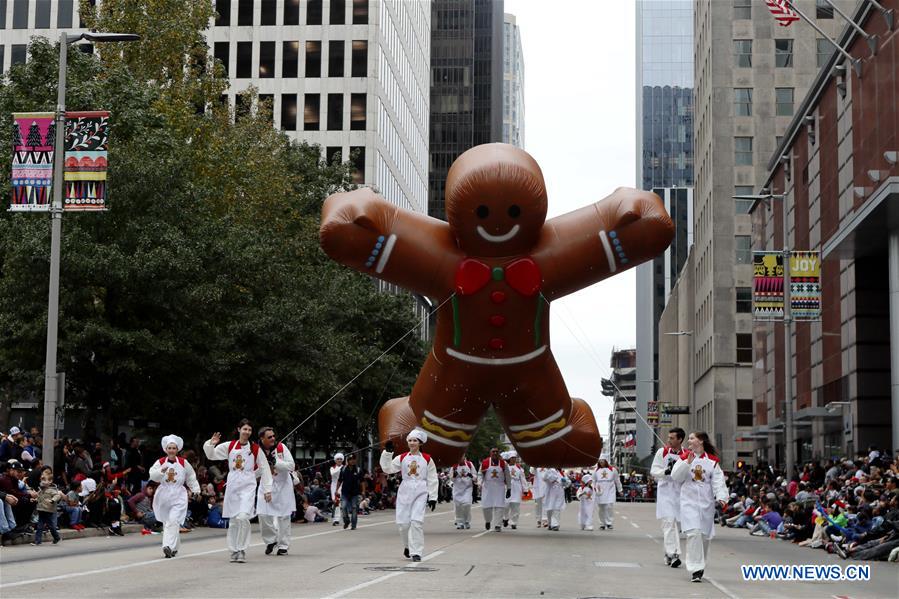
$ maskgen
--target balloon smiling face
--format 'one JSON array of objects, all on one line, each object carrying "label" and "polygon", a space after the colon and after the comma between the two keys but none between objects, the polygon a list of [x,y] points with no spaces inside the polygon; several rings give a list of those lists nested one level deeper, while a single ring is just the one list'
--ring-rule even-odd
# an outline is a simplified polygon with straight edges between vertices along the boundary
[{"label": "balloon smiling face", "polygon": [[515,147],[498,144],[476,146],[465,152],[455,161],[449,172],[446,187],[446,208],[447,220],[460,248],[469,256],[497,257],[527,254],[537,241],[547,213],[547,198],[542,172],[531,156]]}]

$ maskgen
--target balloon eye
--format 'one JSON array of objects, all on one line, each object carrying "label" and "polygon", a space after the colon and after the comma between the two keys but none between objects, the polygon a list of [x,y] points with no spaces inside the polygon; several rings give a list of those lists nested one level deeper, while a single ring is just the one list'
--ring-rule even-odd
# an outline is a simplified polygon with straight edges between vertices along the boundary
[{"label": "balloon eye", "polygon": [[508,208],[508,212],[509,216],[513,218],[517,218],[521,214],[521,210],[519,206],[514,204]]},{"label": "balloon eye", "polygon": [[482,219],[487,217],[489,215],[489,211],[488,207],[484,205],[481,205],[477,207],[476,212],[477,216]]}]

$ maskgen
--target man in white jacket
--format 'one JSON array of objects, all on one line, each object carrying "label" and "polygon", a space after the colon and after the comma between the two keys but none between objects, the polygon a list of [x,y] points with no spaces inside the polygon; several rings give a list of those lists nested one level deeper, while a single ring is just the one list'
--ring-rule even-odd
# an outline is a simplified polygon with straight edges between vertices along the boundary
[{"label": "man in white jacket", "polygon": [[271,503],[264,501],[262,485],[257,492],[257,511],[262,539],[266,545],[265,554],[270,555],[277,546],[277,555],[287,555],[290,546],[291,516],[296,509],[296,502],[292,474],[295,469],[295,462],[289,450],[282,444],[277,442],[275,433],[271,427],[263,427],[259,432],[260,443],[266,462],[266,466],[270,468],[273,479]]},{"label": "man in white jacket", "polygon": [[560,521],[560,515],[565,506],[565,488],[567,480],[560,470],[553,468],[544,468],[540,474],[545,485],[545,493],[543,499],[543,508],[547,523],[546,525],[549,531],[559,531]]},{"label": "man in white jacket", "polygon": [[511,478],[509,468],[505,461],[500,457],[498,449],[492,447],[489,457],[483,460],[478,475],[478,481],[481,491],[481,503],[484,513],[486,530],[490,530],[492,524],[496,532],[500,532],[502,528],[500,523],[505,509],[505,500],[511,496]]},{"label": "man in white jacket", "polygon": [[546,489],[546,484],[543,478],[543,474],[544,468],[537,468],[531,467],[530,472],[534,477],[532,486],[533,492],[533,496],[535,503],[535,513],[538,529],[547,525],[547,520],[545,516],[544,500]]},{"label": "man in white jacket", "polygon": [[330,488],[331,501],[333,506],[332,510],[332,526],[337,526],[341,519],[340,500],[337,494],[340,472],[343,467],[345,457],[343,453],[338,452],[334,454],[335,465],[330,468],[330,475],[331,479]]},{"label": "man in white jacket", "polygon": [[502,456],[507,462],[509,467],[511,486],[511,491],[506,501],[503,522],[504,527],[510,526],[513,530],[517,529],[518,520],[520,516],[522,496],[528,489],[528,485],[523,468],[519,464],[520,459],[517,452],[513,451],[505,452]]},{"label": "man in white jacket", "polygon": [[666,565],[676,568],[680,566],[680,544],[678,524],[680,508],[680,490],[681,484],[673,480],[671,474],[674,466],[683,450],[682,446],[685,436],[685,431],[680,428],[672,428],[668,434],[668,444],[657,451],[654,457],[650,473],[657,482],[656,518],[661,521]]}]

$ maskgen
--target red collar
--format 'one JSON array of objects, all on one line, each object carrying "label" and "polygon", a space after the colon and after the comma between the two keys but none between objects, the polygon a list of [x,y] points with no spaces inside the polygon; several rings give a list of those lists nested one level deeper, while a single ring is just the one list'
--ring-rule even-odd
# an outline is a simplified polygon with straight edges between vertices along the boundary
[{"label": "red collar", "polygon": [[542,278],[539,268],[535,261],[529,257],[524,257],[516,260],[504,267],[499,266],[492,268],[479,260],[472,258],[467,258],[462,261],[457,268],[455,276],[455,290],[460,295],[471,295],[482,289],[493,278],[497,280],[503,280],[518,293],[527,297],[533,296],[540,290]]}]

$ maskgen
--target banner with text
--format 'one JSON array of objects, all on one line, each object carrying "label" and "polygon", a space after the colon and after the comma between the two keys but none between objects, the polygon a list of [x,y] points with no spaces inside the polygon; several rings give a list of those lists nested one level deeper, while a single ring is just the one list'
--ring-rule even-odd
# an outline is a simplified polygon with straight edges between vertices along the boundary
[{"label": "banner with text", "polygon": [[55,128],[54,113],[13,113],[13,153],[11,179],[12,195],[10,211],[49,211],[51,203],[51,192],[55,137]]},{"label": "banner with text", "polygon": [[790,266],[791,283],[790,287],[791,307],[791,315],[794,321],[816,321],[821,319],[821,287],[820,278],[821,264],[819,251],[795,251],[791,253]]},{"label": "banner with text", "polygon": [[755,251],[753,255],[754,276],[753,281],[753,320],[760,321],[771,321],[784,320],[784,269],[782,252],[768,251],[759,252]]}]

